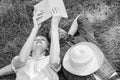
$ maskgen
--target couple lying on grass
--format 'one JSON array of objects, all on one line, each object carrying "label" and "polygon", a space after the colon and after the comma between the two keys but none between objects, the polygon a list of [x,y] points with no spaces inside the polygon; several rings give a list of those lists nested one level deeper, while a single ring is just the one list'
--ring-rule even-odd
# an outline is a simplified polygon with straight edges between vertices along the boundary
[{"label": "couple lying on grass", "polygon": [[[102,16],[97,17],[92,15],[88,13],[84,14],[81,14],[77,16],[69,30],[68,33],[60,28],[59,29],[59,24],[61,17],[59,16],[53,16],[51,20],[51,28],[49,36],[50,40],[49,42],[46,37],[41,35],[42,36],[37,36],[37,34],[41,26],[41,22],[38,26],[38,22],[37,20],[39,17],[37,15],[33,17],[34,26],[28,38],[22,48],[20,52],[19,56],[14,57],[11,63],[11,64],[8,65],[0,69],[0,76],[6,75],[11,73],[14,72],[16,73],[16,80],[61,80],[60,76],[58,76],[57,72],[62,71],[64,76],[66,80],[119,80],[119,77],[117,73],[110,64],[105,57],[102,51],[100,50],[99,45],[96,41],[94,37],[94,31],[91,26],[91,24],[95,22],[98,18],[99,19],[103,20]],[[76,32],[78,32],[77,35],[76,34],[75,36]]]}]

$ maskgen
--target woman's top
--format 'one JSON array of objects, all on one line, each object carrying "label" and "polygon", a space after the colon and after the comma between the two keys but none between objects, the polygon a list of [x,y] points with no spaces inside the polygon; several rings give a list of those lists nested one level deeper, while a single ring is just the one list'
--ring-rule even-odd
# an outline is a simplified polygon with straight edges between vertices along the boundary
[{"label": "woman's top", "polygon": [[19,68],[18,68],[14,66],[18,64],[15,62],[18,58],[20,56],[17,56],[13,58],[12,63],[12,67],[16,74],[16,80],[59,80],[59,78],[57,74],[57,73],[60,69],[60,67],[57,69],[54,68],[49,65],[49,56],[43,56],[39,58],[35,59],[37,58],[29,57],[29,58],[24,66],[23,66]]}]

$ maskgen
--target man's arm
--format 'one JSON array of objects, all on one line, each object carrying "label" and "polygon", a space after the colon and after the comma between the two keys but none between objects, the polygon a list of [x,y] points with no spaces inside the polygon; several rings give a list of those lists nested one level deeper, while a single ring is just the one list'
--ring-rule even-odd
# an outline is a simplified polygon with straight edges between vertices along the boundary
[{"label": "man's arm", "polygon": [[81,14],[77,16],[73,22],[68,32],[68,34],[72,35],[73,37],[74,35],[77,31],[78,29],[78,25],[77,20],[81,15]]}]

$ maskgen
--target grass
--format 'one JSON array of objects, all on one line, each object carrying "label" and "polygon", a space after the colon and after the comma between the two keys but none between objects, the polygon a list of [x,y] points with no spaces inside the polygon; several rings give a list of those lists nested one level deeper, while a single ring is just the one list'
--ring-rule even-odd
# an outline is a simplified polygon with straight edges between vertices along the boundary
[{"label": "grass", "polygon": [[[30,33],[33,26],[32,18],[33,6],[38,0],[0,0],[0,66],[1,68],[6,65],[9,64],[14,56],[19,54],[20,50],[22,47],[25,41]],[[120,28],[119,23],[120,16],[119,14],[120,8],[119,6],[120,2],[116,0],[100,0],[104,3],[110,6],[114,6],[111,8],[113,14],[109,18],[107,22],[107,25],[102,23],[100,27],[100,24],[95,24],[94,27],[96,31],[95,37],[97,40],[97,41],[101,47],[106,56],[113,66],[119,73],[120,71],[120,49]],[[83,10],[88,9],[89,9],[89,5],[90,6],[97,3],[98,0],[64,0],[67,11],[69,18],[67,19],[62,19],[60,23],[60,27],[61,27],[67,31],[68,31],[69,28],[72,22],[78,14],[82,13]],[[49,32],[50,24],[50,19],[43,24],[42,28],[39,32],[39,34],[45,35]],[[0,77],[0,80],[15,80],[15,74],[11,74],[11,75]],[[62,80],[65,80],[61,73],[59,73],[62,78]],[[94,8],[93,6],[91,9]],[[94,6],[96,6],[95,4]]]}]

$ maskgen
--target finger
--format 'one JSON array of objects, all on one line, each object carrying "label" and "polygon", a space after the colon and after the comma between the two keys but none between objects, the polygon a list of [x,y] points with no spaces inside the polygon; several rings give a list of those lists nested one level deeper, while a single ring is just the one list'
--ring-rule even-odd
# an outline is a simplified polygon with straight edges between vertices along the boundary
[{"label": "finger", "polygon": [[37,11],[34,7],[33,15],[34,14],[35,15]]},{"label": "finger", "polygon": [[39,23],[40,25],[43,20],[43,16],[42,16],[37,19],[38,25]]},{"label": "finger", "polygon": [[37,16],[40,14],[41,14],[45,11],[41,10],[41,11],[36,10],[38,11],[34,12],[34,15]]},{"label": "finger", "polygon": [[36,19],[36,16],[33,16],[33,21],[37,20]]},{"label": "finger", "polygon": [[36,19],[38,21],[44,16],[41,16]]},{"label": "finger", "polygon": [[44,12],[42,12],[37,15],[37,16],[41,16]]},{"label": "finger", "polygon": [[55,7],[53,7],[52,10],[52,14],[55,15],[57,14],[57,11]]},{"label": "finger", "polygon": [[42,23],[38,23],[39,27],[41,24]]},{"label": "finger", "polygon": [[54,7],[55,13],[57,13],[57,9],[55,8]]},{"label": "finger", "polygon": [[52,14],[55,14],[54,8],[52,8]]},{"label": "finger", "polygon": [[36,14],[44,12],[44,10],[41,10],[36,12],[38,13]]}]

